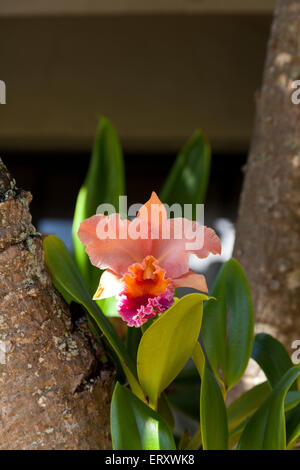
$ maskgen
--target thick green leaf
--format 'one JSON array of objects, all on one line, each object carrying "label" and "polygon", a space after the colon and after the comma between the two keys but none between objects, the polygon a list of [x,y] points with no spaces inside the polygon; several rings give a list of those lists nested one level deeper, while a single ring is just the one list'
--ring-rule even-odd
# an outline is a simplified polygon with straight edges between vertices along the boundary
[{"label": "thick green leaf", "polygon": [[[192,359],[196,367],[198,375],[199,383],[203,378],[205,366],[205,356],[203,352],[202,348],[199,342],[197,342],[192,355]],[[188,450],[196,450],[200,448],[202,444],[201,423],[196,432],[193,436],[186,444],[185,448]],[[197,414],[194,418],[198,421],[200,414],[200,401],[199,404],[199,409]],[[195,405],[195,401],[194,397],[190,396],[189,401]],[[199,396],[199,393],[194,393],[194,396]],[[199,384],[199,391],[200,393],[200,382]]]},{"label": "thick green leaf", "polygon": [[128,389],[117,383],[113,394],[111,406],[111,431],[114,450],[175,450],[175,445],[173,437],[167,425],[161,416],[146,405],[141,401]]},{"label": "thick green leaf", "polygon": [[274,388],[269,396],[256,412],[254,413],[248,421],[242,434],[239,444],[239,449],[252,450],[284,450],[286,446],[285,412],[284,408],[287,392],[300,375],[300,366],[294,366],[288,370]]},{"label": "thick green leaf", "polygon": [[202,348],[199,342],[197,342],[194,349],[192,357],[194,363],[197,369],[199,375],[202,380],[205,364],[205,356],[203,352]]},{"label": "thick green leaf", "polygon": [[[92,154],[87,174],[84,183],[79,192],[76,204],[72,228],[74,248],[74,254],[76,262],[81,274],[89,289],[90,294],[94,294],[98,286],[100,275],[100,270],[91,265],[84,248],[77,235],[80,223],[85,219],[96,214],[97,207],[101,204],[105,203],[112,204],[117,212],[119,205],[119,196],[125,194],[124,169],[122,153],[118,137],[115,130],[109,121],[105,118],[101,118],[94,143]],[[102,302],[100,305],[106,312],[106,307],[111,311],[111,304]]]},{"label": "thick green leaf", "polygon": [[[117,311],[117,299],[115,297],[111,297],[95,301],[100,308],[103,313],[108,317],[120,317],[120,316]],[[99,278],[98,281],[99,283]]]},{"label": "thick green leaf", "polygon": [[[297,441],[300,436],[300,402],[293,410],[289,412],[286,418],[286,431],[287,447],[289,448],[293,448],[294,443]],[[296,392],[289,392],[292,393],[298,393]]]},{"label": "thick green leaf", "polygon": [[[269,382],[265,382],[258,385],[241,396],[241,404],[245,405],[243,410],[240,412],[234,404],[238,404],[239,398],[234,402],[232,411],[228,409],[229,427],[230,432],[229,439],[229,448],[232,448],[238,442],[243,431],[246,425],[253,414],[256,411],[258,403],[262,403],[266,400],[267,385],[270,392],[272,390]],[[284,405],[286,416],[290,416],[288,412],[297,406],[300,401],[300,392],[290,391],[286,394]],[[262,386],[261,392],[263,393],[259,397],[259,387]],[[247,416],[241,421],[242,415]],[[249,397],[249,407],[246,402]],[[234,427],[235,422],[240,423]],[[292,428],[294,422],[292,422],[290,428]],[[255,400],[255,396],[257,396],[257,401]],[[287,430],[288,428],[288,420],[287,422]],[[252,389],[253,391],[253,397],[252,394]],[[288,438],[288,431],[287,436]]]},{"label": "thick green leaf", "polygon": [[201,430],[201,426],[199,426],[196,432],[192,438],[187,442],[186,443],[184,449],[187,450],[198,450],[202,445],[202,439]]},{"label": "thick green leaf", "polygon": [[[294,366],[287,351],[281,343],[270,335],[264,333],[260,333],[255,336],[252,353],[252,358],[257,362],[264,372],[272,387],[276,386],[286,371]],[[296,385],[294,384],[293,388],[296,389]]]},{"label": "thick green leaf", "polygon": [[172,410],[171,405],[166,394],[167,393],[162,393],[159,398],[158,403],[158,410],[157,410],[161,417],[164,419],[171,431],[173,431],[175,424],[174,416]]},{"label": "thick green leaf", "polygon": [[268,382],[264,382],[257,385],[244,393],[233,402],[227,409],[229,429],[230,431],[237,426],[242,422],[256,410],[264,401],[268,396],[272,390]]},{"label": "thick green leaf", "polygon": [[44,245],[45,261],[53,276],[56,287],[66,293],[76,302],[84,306],[90,315],[94,320],[119,358],[127,376],[129,370],[131,374],[128,380],[136,378],[136,369],[134,363],[128,353],[122,342],[108,319],[104,316],[100,309],[92,299],[86,286],[72,258],[63,242],[57,236],[51,235],[44,239]]},{"label": "thick green leaf", "polygon": [[200,391],[201,377],[205,360],[201,345],[197,342],[192,355],[192,359],[196,367],[192,365],[182,371],[176,378],[172,384],[168,389],[168,396],[169,400],[179,411],[197,421],[199,421],[200,409],[200,404],[198,400],[195,400],[195,396],[200,396]]},{"label": "thick green leaf", "polygon": [[202,319],[203,303],[208,297],[202,294],[189,294],[178,301],[162,315],[147,329],[143,335],[138,348],[137,361],[138,377],[144,391],[149,400],[150,406],[156,408],[159,395],[174,379],[182,369],[192,354],[199,335]]},{"label": "thick green leaf", "polygon": [[73,297],[66,291],[63,288],[60,284],[61,283],[57,282],[55,278],[53,278],[53,283],[57,290],[60,292],[67,304],[69,304],[73,301]]},{"label": "thick green leaf", "polygon": [[[300,391],[290,390],[287,394],[285,400],[285,411],[289,411],[294,409],[300,402]],[[291,389],[293,388],[292,386]]]},{"label": "thick green leaf", "polygon": [[182,434],[178,443],[178,450],[182,450],[187,449],[187,447],[189,443],[191,440],[191,435],[188,430],[184,430]]},{"label": "thick green leaf", "polygon": [[220,378],[219,372],[220,368],[222,372],[222,380],[225,384],[226,388],[231,388],[240,380],[247,365],[251,354],[253,339],[254,323],[252,301],[248,283],[242,268],[236,260],[232,258],[223,265],[218,275],[212,290],[211,295],[216,298],[216,302],[210,302],[205,305],[202,329],[202,336],[209,362],[216,376]]},{"label": "thick green leaf", "polygon": [[141,328],[129,327],[127,328],[126,341],[126,348],[131,356],[134,362],[136,362],[137,354],[138,347],[142,336],[142,333]]},{"label": "thick green leaf", "polygon": [[228,428],[226,407],[221,390],[214,376],[205,363],[201,385],[200,400],[200,420],[202,441],[204,450],[224,450],[228,449]]},{"label": "thick green leaf", "polygon": [[[163,202],[169,205],[174,203],[178,203],[182,205],[187,204],[200,204],[204,203],[209,178],[211,154],[210,146],[202,131],[198,130],[186,144],[178,156],[160,193],[160,197]],[[195,213],[192,215],[195,217]]]}]

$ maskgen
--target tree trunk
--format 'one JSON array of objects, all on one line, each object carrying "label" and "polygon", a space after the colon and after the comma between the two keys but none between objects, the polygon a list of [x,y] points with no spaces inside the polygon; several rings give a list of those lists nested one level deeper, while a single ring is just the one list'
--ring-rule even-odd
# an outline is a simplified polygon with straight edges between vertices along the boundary
[{"label": "tree trunk", "polygon": [[300,338],[300,160],[300,104],[293,104],[291,98],[293,91],[292,82],[300,77],[300,0],[277,0],[261,90],[258,100],[254,132],[250,153],[246,167],[244,185],[240,204],[235,251],[235,255],[244,268],[251,287],[256,317],[256,331],[267,331],[283,341],[291,354],[291,345],[293,341]]},{"label": "tree trunk", "polygon": [[85,332],[84,328],[72,323],[69,308],[54,287],[49,272],[45,269],[41,237],[32,225],[29,211],[30,193],[18,189],[0,158],[0,449],[106,449],[111,447],[109,428],[109,414],[113,373],[108,367],[104,368],[97,359],[97,348],[91,337]]}]

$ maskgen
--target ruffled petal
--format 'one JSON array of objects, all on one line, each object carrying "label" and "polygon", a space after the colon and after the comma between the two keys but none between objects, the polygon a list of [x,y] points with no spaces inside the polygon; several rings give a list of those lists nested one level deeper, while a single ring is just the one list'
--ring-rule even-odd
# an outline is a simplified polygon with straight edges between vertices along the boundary
[{"label": "ruffled petal", "polygon": [[119,296],[119,300],[117,306],[118,312],[123,319],[130,326],[138,327],[145,323],[149,319],[154,317],[158,314],[160,314],[167,310],[174,302],[174,288],[167,288],[164,292],[157,296],[151,296],[145,295],[141,297],[135,297],[133,298],[129,297],[125,294]]},{"label": "ruffled petal", "polygon": [[127,273],[123,277],[126,288],[126,292],[130,297],[155,296],[159,295],[167,289],[170,280],[165,278],[165,270],[161,269],[154,257],[150,256],[147,256],[142,263],[137,263],[130,266]]},{"label": "ruffled petal", "polygon": [[120,294],[124,288],[124,283],[122,280],[122,276],[117,275],[113,272],[108,269],[101,275],[99,286],[96,292],[93,297],[94,300],[97,300],[111,297],[116,296]]},{"label": "ruffled petal", "polygon": [[210,253],[214,254],[221,254],[221,243],[220,239],[212,228],[204,227],[204,242],[202,247],[198,249],[194,250],[194,249],[190,250],[190,253],[193,253],[197,255],[197,257],[202,259],[207,257]]},{"label": "ruffled petal", "polygon": [[201,275],[202,274],[197,274],[192,271],[189,271],[188,273],[179,278],[175,279],[173,279],[173,283],[174,287],[188,287],[196,289],[203,292],[208,292],[207,284],[206,281],[205,276]]},{"label": "ruffled petal", "polygon": [[149,240],[140,238],[132,239],[129,235],[129,226],[134,223],[127,220],[122,220],[118,214],[112,214],[108,216],[96,215],[85,220],[80,225],[78,235],[81,241],[86,247],[86,251],[92,264],[101,269],[110,269],[118,274],[124,274],[130,265],[137,262],[141,262],[149,252]]},{"label": "ruffled petal", "polygon": [[166,276],[172,278],[178,278],[185,274],[189,271],[188,260],[188,253],[195,253],[199,258],[205,258],[210,254],[221,254],[221,243],[219,238],[216,234],[213,229],[201,225],[197,222],[181,218],[175,218],[167,220],[163,228],[164,231],[162,239],[152,241],[152,253],[162,268],[166,270]]}]

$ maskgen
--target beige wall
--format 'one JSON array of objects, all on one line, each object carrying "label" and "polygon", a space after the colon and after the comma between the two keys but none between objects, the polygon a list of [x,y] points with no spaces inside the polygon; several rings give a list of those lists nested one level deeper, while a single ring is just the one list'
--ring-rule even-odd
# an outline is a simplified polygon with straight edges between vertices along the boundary
[{"label": "beige wall", "polygon": [[5,80],[7,88],[7,105],[0,105],[0,152],[7,149],[85,149],[90,147],[99,114],[104,114],[114,122],[128,150],[175,150],[197,126],[201,126],[211,138],[215,150],[225,151],[246,150],[252,126],[254,107],[254,94],[260,84],[271,15],[195,15],[148,15],[61,17],[4,17],[0,18],[0,79]]}]

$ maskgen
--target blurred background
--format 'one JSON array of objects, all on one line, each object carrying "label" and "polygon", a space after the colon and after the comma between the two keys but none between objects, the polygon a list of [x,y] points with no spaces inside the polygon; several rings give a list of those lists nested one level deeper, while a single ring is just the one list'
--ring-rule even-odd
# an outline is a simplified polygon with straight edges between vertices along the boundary
[{"label": "blurred background", "polygon": [[[198,127],[202,128],[211,142],[213,156],[211,178],[206,204],[205,223],[216,228],[223,241],[223,260],[230,257],[234,240],[234,227],[242,181],[242,168],[246,161],[255,109],[255,95],[260,86],[274,0],[268,0],[123,0],[0,0],[0,79],[5,81],[7,89],[7,104],[0,107],[0,155],[15,177],[19,187],[30,190],[34,197],[31,208],[34,223],[40,231],[58,234],[70,248],[71,240],[70,230],[76,197],[84,178],[99,117],[103,115],[110,119],[118,131],[124,151],[129,202],[145,202],[153,189],[158,191],[172,164],[179,149]],[[202,267],[202,271],[209,268],[211,260],[207,259]]]}]

